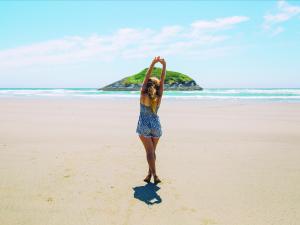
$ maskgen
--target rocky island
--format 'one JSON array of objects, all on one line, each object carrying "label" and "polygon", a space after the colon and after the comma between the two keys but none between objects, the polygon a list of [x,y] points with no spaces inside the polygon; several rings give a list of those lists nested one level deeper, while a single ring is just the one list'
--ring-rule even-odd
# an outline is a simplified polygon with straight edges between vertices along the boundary
[{"label": "rocky island", "polygon": [[[164,85],[164,89],[167,90],[183,91],[202,90],[202,88],[190,77],[184,74],[178,72],[172,71],[168,71],[167,69]],[[98,90],[111,91],[136,91],[140,90],[143,81],[148,68],[144,69],[138,73],[131,76],[126,77],[120,80],[108,85],[98,89]],[[155,76],[159,78],[161,73],[161,68],[154,67],[151,76]]]}]

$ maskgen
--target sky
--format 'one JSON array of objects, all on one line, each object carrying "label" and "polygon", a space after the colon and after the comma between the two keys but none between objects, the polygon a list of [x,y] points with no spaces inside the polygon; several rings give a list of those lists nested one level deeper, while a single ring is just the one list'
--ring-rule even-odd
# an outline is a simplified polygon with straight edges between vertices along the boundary
[{"label": "sky", "polygon": [[167,70],[177,71],[189,75],[203,88],[300,88],[300,0],[277,0],[186,1],[68,1],[0,1],[0,88],[66,88],[75,87],[98,88],[135,73],[149,66],[154,56],[164,57],[167,63]]}]

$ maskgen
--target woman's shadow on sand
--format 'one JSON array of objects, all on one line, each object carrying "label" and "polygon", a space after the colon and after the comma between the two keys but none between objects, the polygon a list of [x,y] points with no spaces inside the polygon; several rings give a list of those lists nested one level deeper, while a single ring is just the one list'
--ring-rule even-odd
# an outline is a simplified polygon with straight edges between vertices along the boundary
[{"label": "woman's shadow on sand", "polygon": [[142,186],[137,186],[133,188],[134,192],[134,198],[138,199],[141,201],[142,201],[148,205],[158,204],[162,202],[162,200],[160,196],[156,193],[160,188],[154,184],[152,183],[147,183],[146,185]]}]

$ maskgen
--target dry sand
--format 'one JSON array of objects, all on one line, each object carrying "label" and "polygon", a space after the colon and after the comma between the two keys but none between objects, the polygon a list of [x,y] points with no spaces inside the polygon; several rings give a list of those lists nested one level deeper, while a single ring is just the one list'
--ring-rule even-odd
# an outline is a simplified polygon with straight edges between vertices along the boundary
[{"label": "dry sand", "polygon": [[[163,130],[163,135],[157,147],[157,170],[163,182],[157,186],[147,185],[142,181],[147,171],[145,151],[135,132],[139,109],[139,105],[136,99],[100,99],[96,100],[74,99],[0,99],[0,225],[108,225],[112,224],[151,225],[185,225],[189,224],[208,225],[300,225],[300,103],[224,102],[187,101],[164,99],[159,112]],[[154,204],[147,204],[148,200]]]}]

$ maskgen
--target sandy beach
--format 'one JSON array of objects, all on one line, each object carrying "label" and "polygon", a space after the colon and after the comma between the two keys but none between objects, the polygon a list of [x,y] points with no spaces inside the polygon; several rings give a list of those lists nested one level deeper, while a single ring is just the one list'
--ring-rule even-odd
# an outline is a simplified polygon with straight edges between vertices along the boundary
[{"label": "sandy beach", "polygon": [[0,102],[0,225],[7,225],[133,225],[188,225],[298,225],[300,217],[300,103],[233,101],[206,101],[163,99],[159,112],[163,133],[157,149],[157,171],[163,182],[156,186],[142,182],[147,170],[145,151],[135,132],[139,111],[138,99],[62,99],[50,98],[32,99],[2,98]]}]

